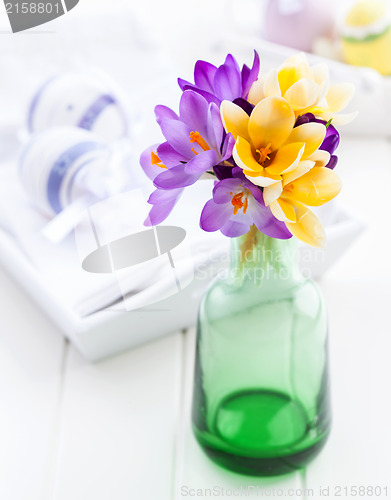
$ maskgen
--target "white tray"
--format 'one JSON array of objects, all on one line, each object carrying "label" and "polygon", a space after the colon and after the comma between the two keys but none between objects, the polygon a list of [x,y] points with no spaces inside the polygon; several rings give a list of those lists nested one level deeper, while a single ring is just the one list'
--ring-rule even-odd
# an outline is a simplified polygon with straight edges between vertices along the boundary
[{"label": "white tray", "polygon": [[76,315],[74,311],[64,306],[55,296],[39,272],[33,267],[11,239],[4,232],[0,230],[0,263],[14,279],[55,324],[60,330],[80,351],[88,360],[95,361],[173,332],[195,323],[199,299],[207,283],[196,277],[190,285],[178,295],[169,298],[151,306],[136,311],[125,311],[120,304],[95,313],[83,318]]},{"label": "white tray", "polygon": [[[0,263],[31,298],[51,319],[65,336],[73,343],[88,360],[95,361],[157,338],[178,330],[195,324],[200,299],[211,279],[226,266],[228,259],[226,254],[202,272],[196,273],[190,285],[180,292],[162,301],[137,310],[127,311],[123,304],[119,303],[85,317],[80,317],[70,308],[65,306],[56,295],[43,275],[37,271],[9,236],[0,229]],[[315,249],[305,245],[300,246],[300,264],[305,273],[315,278],[322,276],[340,257],[363,230],[362,223],[336,205],[333,211],[328,211],[330,221],[325,221],[328,243],[324,250]]]}]

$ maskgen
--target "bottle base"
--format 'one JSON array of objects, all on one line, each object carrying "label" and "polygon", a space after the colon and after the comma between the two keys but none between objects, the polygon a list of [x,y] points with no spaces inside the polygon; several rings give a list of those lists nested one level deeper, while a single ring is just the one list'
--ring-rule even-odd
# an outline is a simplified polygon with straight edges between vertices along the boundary
[{"label": "bottle base", "polygon": [[328,431],[320,436],[311,429],[304,409],[299,402],[293,400],[288,396],[282,393],[268,390],[249,390],[232,394],[224,399],[220,404],[217,409],[213,427],[213,433],[206,431],[199,431],[195,425],[193,429],[196,439],[209,457],[221,466],[238,473],[255,476],[266,476],[281,475],[300,469],[319,453],[328,438]]}]

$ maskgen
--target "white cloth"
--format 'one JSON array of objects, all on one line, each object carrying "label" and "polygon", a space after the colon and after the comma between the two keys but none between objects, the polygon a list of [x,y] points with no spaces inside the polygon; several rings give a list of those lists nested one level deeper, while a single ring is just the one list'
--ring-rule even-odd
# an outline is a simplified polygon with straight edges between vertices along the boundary
[{"label": "white cloth", "polygon": [[[0,171],[0,228],[14,238],[26,257],[39,272],[54,294],[69,308],[81,316],[89,315],[112,304],[121,299],[123,295],[141,293],[152,301],[164,296],[165,287],[169,286],[170,280],[167,275],[159,266],[159,261],[150,261],[147,266],[137,266],[121,273],[120,284],[116,275],[88,273],[81,268],[82,252],[77,251],[73,234],[59,244],[51,243],[40,233],[49,220],[39,212],[28,198],[20,184],[13,164],[6,164]],[[166,225],[176,225],[184,228],[188,233],[186,239],[191,243],[192,259],[187,256],[182,268],[189,273],[227,251],[228,242],[219,234],[204,234],[198,226],[198,213],[210,194],[211,185],[206,181],[186,191],[177,208],[167,221]],[[101,230],[110,238],[108,230],[121,236],[126,235],[127,221],[132,218],[132,214],[127,212],[118,204],[101,222]],[[144,212],[150,206],[146,205],[139,210]],[[138,218],[144,218],[142,212]]]}]

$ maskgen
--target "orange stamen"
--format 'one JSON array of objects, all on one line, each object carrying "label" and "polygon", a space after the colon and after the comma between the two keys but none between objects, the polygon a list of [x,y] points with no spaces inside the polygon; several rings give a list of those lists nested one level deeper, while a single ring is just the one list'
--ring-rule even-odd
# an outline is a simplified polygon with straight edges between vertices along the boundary
[{"label": "orange stamen", "polygon": [[265,148],[261,148],[256,150],[256,151],[259,155],[259,159],[257,160],[259,164],[262,164],[266,159],[270,159],[269,155],[271,152],[271,148],[270,150],[271,144],[270,142]]},{"label": "orange stamen", "polygon": [[167,169],[167,168],[161,161],[158,155],[157,156],[157,151],[156,153],[152,151],[151,152],[151,164],[154,165],[155,165],[161,168]]},{"label": "orange stamen", "polygon": [[[192,131],[191,133],[190,131],[190,143],[195,143],[199,145],[204,151],[210,150],[210,148],[206,142],[199,133],[200,132],[196,132]],[[192,148],[193,153],[197,155],[198,153]]]},{"label": "orange stamen", "polygon": [[247,210],[248,206],[248,198],[246,197],[244,201],[244,205],[243,212],[245,214]]},{"label": "orange stamen", "polygon": [[[236,215],[237,214],[239,210],[243,208],[243,213],[245,214],[247,210],[248,206],[248,199],[246,195],[249,193],[240,192],[235,194],[232,198],[231,203],[234,207],[234,215]],[[244,201],[242,200],[243,196],[245,197]]]}]

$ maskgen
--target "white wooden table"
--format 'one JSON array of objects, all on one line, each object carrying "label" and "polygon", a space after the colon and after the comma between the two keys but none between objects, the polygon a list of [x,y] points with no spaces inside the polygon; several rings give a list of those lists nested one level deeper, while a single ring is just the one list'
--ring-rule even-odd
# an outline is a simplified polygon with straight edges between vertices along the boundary
[{"label": "white wooden table", "polygon": [[382,487],[380,498],[391,496],[391,466],[390,339],[391,283],[389,205],[391,178],[391,145],[385,140],[369,138],[346,138],[339,152],[341,160],[338,169],[345,182],[342,198],[368,225],[367,231],[320,283],[329,306],[333,415],[333,431],[324,451],[304,472],[276,479],[254,479],[231,474],[217,467],[204,456],[190,432],[189,416],[195,331],[176,332],[166,338],[94,365],[88,364],[0,269],[0,500],[176,500],[208,493],[207,488],[216,487],[215,492],[228,496],[234,489],[251,485],[269,489],[270,495],[301,499],[323,498],[318,489],[329,488],[329,498],[353,498],[355,486]]}]

